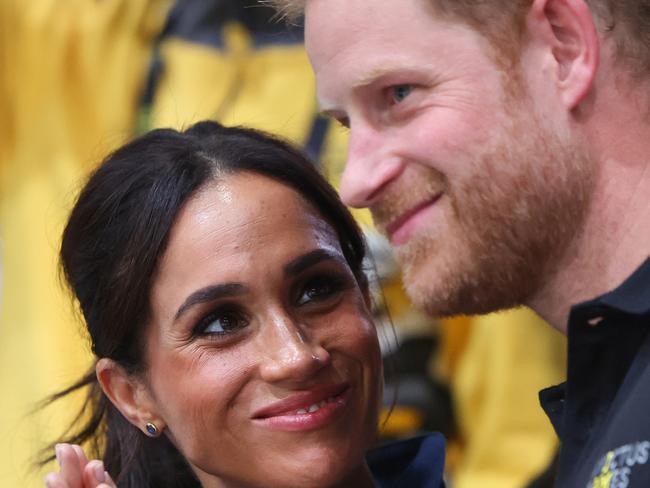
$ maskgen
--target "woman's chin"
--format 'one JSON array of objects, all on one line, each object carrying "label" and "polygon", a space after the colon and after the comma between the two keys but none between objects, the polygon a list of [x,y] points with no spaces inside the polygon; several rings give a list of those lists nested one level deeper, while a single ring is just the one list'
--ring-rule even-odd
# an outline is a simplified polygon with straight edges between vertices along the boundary
[{"label": "woman's chin", "polygon": [[278,486],[291,486],[302,487],[307,486],[317,488],[335,486],[358,471],[365,470],[365,459],[363,451],[353,452],[349,450],[326,446],[314,446],[302,449],[297,453],[293,453],[282,460],[278,459],[274,470],[275,474],[284,473],[286,484],[279,480]]}]

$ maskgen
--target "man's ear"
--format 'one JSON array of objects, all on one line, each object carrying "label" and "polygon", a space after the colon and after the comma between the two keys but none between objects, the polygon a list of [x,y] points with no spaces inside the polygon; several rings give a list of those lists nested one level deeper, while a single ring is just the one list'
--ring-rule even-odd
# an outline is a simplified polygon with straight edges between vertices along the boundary
[{"label": "man's ear", "polygon": [[99,382],[104,392],[113,404],[129,422],[146,434],[153,435],[147,431],[147,423],[153,423],[159,433],[165,428],[164,422],[155,410],[155,403],[148,390],[141,380],[134,376],[127,373],[124,368],[111,359],[103,358],[96,363],[96,374]]},{"label": "man's ear", "polygon": [[592,87],[599,62],[600,52],[600,42],[591,11],[584,0],[534,0],[527,19],[528,32],[532,43],[539,43],[546,48],[551,59],[555,66],[555,78],[563,104],[570,110],[574,110],[588,94]]}]

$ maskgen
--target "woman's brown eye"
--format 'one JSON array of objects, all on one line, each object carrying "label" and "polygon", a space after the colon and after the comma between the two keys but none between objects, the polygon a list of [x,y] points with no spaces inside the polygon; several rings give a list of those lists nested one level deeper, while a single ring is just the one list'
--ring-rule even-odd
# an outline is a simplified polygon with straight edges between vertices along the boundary
[{"label": "woman's brown eye", "polygon": [[244,317],[237,313],[233,312],[228,312],[216,311],[209,314],[202,319],[197,326],[196,331],[199,334],[210,334],[223,335],[235,332],[247,326],[248,322]]},{"label": "woman's brown eye", "polygon": [[339,292],[343,286],[342,280],[334,277],[320,277],[309,280],[302,289],[302,292],[298,299],[298,304],[302,305],[314,302],[322,301],[327,299]]}]

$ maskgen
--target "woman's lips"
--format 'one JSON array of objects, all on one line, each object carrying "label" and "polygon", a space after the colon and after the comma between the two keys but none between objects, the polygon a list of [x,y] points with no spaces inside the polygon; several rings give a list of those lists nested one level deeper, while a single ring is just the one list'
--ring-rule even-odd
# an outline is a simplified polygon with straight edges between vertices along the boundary
[{"label": "woman's lips", "polygon": [[291,431],[310,430],[318,428],[332,420],[345,406],[348,402],[350,387],[348,383],[330,385],[296,393],[282,400],[257,411],[252,415],[252,420],[256,423],[266,427],[278,430]]},{"label": "woman's lips", "polygon": [[416,205],[405,212],[386,226],[386,231],[393,245],[400,245],[406,243],[417,226],[422,214],[436,203],[443,194],[439,193],[433,197]]}]

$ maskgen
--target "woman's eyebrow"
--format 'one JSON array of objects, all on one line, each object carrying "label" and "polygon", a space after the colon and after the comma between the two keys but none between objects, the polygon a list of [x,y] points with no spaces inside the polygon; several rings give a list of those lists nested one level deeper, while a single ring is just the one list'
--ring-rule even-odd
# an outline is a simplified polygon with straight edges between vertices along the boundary
[{"label": "woman's eyebrow", "polygon": [[284,266],[284,272],[285,276],[289,276],[298,274],[308,268],[324,261],[336,261],[340,263],[345,263],[345,259],[340,253],[325,249],[317,249],[307,253],[294,259]]},{"label": "woman's eyebrow", "polygon": [[[246,286],[240,283],[234,282],[207,286],[196,291],[189,295],[175,314],[174,321],[178,320],[188,309],[198,304],[213,301],[217,299],[225,297],[240,296],[248,291]],[[285,276],[294,275],[298,274],[308,268],[324,261],[333,260],[339,262],[345,262],[343,256],[339,253],[324,249],[317,249],[294,259],[284,266],[284,272]]]},{"label": "woman's eyebrow", "polygon": [[225,297],[238,296],[243,294],[246,292],[246,288],[243,284],[237,283],[225,283],[205,287],[198,290],[189,295],[184,302],[179,308],[174,317],[174,321],[178,320],[188,309],[197,304],[208,302]]}]

